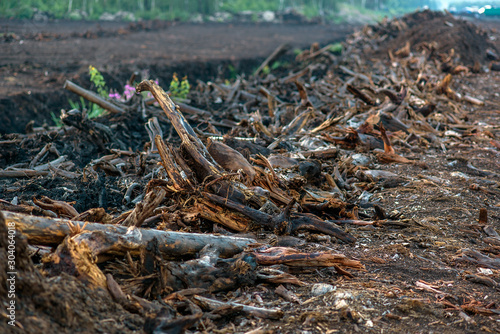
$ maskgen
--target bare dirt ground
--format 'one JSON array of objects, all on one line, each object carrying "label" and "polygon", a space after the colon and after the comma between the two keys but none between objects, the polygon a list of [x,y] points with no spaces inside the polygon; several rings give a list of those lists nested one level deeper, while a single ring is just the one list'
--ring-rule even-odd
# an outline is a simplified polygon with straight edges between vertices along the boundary
[{"label": "bare dirt ground", "polygon": [[[365,270],[349,270],[348,275],[332,268],[281,268],[306,284],[282,284],[296,296],[286,299],[275,284],[259,281],[222,292],[208,293],[209,297],[268,309],[280,308],[284,315],[278,319],[264,319],[243,314],[241,309],[224,307],[208,312],[186,332],[196,333],[326,333],[500,333],[500,117],[500,72],[489,71],[485,48],[500,49],[500,22],[478,22],[486,31],[440,16],[413,15],[401,26],[401,21],[372,28],[350,37],[351,52],[346,60],[329,53],[291,65],[290,72],[309,66],[315,67],[304,78],[307,94],[319,117],[304,125],[311,142],[295,139],[274,149],[273,154],[290,155],[317,147],[315,140],[335,146],[335,157],[311,159],[320,162],[321,173],[317,179],[303,179],[303,186],[288,184],[287,195],[304,186],[302,208],[319,189],[334,193],[323,174],[333,175],[345,200],[342,219],[349,217],[370,223],[358,225],[338,222],[338,226],[357,239],[353,245],[306,230],[285,237],[257,228],[245,234],[263,243],[292,247],[307,252],[339,252],[364,264]],[[350,27],[326,26],[237,25],[195,25],[150,23],[140,26],[114,24],[82,27],[66,22],[62,31],[52,24],[40,29],[22,22],[6,22],[13,34],[1,43],[1,132],[17,132],[0,136],[0,168],[26,168],[42,148],[49,143],[58,150],[46,153],[40,164],[64,155],[75,173],[84,174],[94,160],[120,153],[126,175],[102,173],[97,177],[67,179],[55,174],[42,177],[0,179],[0,199],[31,207],[33,197],[47,196],[55,200],[71,201],[78,212],[102,206],[112,216],[135,206],[123,199],[131,180],[140,184],[137,189],[145,189],[148,180],[139,175],[139,154],[150,145],[141,114],[108,115],[99,121],[113,130],[116,147],[99,147],[85,133],[74,128],[39,130],[24,135],[25,126],[31,116],[38,127],[46,118],[47,106],[63,108],[69,95],[57,92],[66,78],[88,86],[87,65],[103,67],[107,80],[118,87],[136,70],[150,69],[151,77],[159,77],[161,86],[167,85],[174,70],[193,79],[230,78],[227,63],[249,73],[283,41],[299,47],[336,41],[350,31]],[[123,308],[104,289],[95,289],[69,274],[53,275],[43,266],[44,260],[19,239],[17,246],[19,279],[17,319],[22,328],[6,326],[7,313],[0,309],[0,328],[8,333],[66,332],[149,333],[161,327],[162,318],[151,304],[175,311],[174,318],[195,316],[199,310],[185,289],[179,296],[167,288],[155,294],[169,264],[155,259],[158,272],[147,274],[143,258],[132,260],[137,272],[130,275],[128,259],[114,258],[99,266],[106,273],[111,273],[128,294],[135,293],[151,302],[132,310]],[[401,95],[404,87],[414,89],[407,94],[435,104],[435,111],[422,117],[408,100],[391,112],[408,111],[403,118],[409,132],[388,130],[396,152],[412,163],[384,163],[370,144],[348,142],[346,120],[313,136],[309,132],[323,121],[350,114],[367,115],[388,105],[366,105],[341,89],[347,81],[369,93],[380,83]],[[229,98],[224,89],[210,90],[201,84],[189,94],[192,103],[211,112],[216,120],[213,127],[197,115],[188,118],[200,133],[229,131],[223,120],[231,120],[233,135],[242,137],[252,132],[246,108],[268,115],[268,101],[246,101],[241,96]],[[151,227],[205,233],[214,231],[213,224],[199,218],[188,218],[176,204],[180,197],[165,199],[165,220]],[[257,81],[285,101],[275,123],[286,117],[285,106],[302,104],[294,83],[282,83],[289,73],[276,71]],[[446,75],[444,66],[457,51],[468,70],[453,75],[452,90],[485,102],[480,105],[435,94],[435,89]],[[0,217],[0,263],[6,263],[7,233]],[[397,56],[391,61],[388,54],[404,47],[407,40],[411,40],[413,54]],[[165,135],[174,144],[180,143],[168,121],[160,120]],[[280,175],[302,174],[296,164],[287,170],[276,168]],[[340,212],[315,212],[325,219],[339,219]],[[376,205],[382,208],[387,217],[374,219]],[[354,153],[368,161],[358,166],[352,161]],[[478,220],[480,208],[487,210],[487,222]],[[391,172],[390,176],[375,177],[367,171]],[[417,57],[417,45],[432,53]],[[423,19],[430,28],[426,36],[419,25]],[[340,169],[344,185],[335,176],[335,168]],[[379,131],[367,132],[381,143]],[[480,68],[477,74],[472,70],[476,59]],[[312,160],[295,156],[302,164]],[[478,40],[463,40],[466,33]],[[156,159],[144,168],[157,167]],[[0,300],[6,302],[1,285]],[[230,234],[220,227],[216,232]]]},{"label": "bare dirt ground", "polygon": [[288,43],[294,48],[305,48],[315,41],[323,45],[341,40],[354,29],[350,25],[328,25],[254,24],[249,23],[233,24],[199,24],[160,22],[129,23],[89,22],[74,22],[42,23],[19,21],[1,20],[0,31],[5,34],[0,40],[0,108],[1,120],[0,133],[13,128],[20,132],[29,120],[34,119],[37,126],[50,119],[49,111],[56,111],[69,106],[66,101],[73,96],[61,89],[65,80],[71,80],[88,87],[88,66],[93,65],[103,72],[109,86],[120,89],[134,71],[148,70],[151,78],[159,78],[163,84],[168,84],[176,71],[181,77],[187,75],[192,81],[213,79],[218,76],[232,77],[237,73],[250,72],[281,43]]}]

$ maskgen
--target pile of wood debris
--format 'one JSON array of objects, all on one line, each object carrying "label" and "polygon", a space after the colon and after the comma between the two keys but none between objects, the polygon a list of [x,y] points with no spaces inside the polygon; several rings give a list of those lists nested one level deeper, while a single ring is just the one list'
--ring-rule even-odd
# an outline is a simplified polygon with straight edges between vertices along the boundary
[{"label": "pile of wood debris", "polygon": [[[498,124],[466,124],[469,114],[464,108],[485,106],[489,102],[455,86],[456,78],[486,70],[487,60],[496,60],[497,52],[484,33],[469,28],[473,38],[459,35],[481,48],[472,56],[460,51],[461,43],[443,48],[435,37],[430,40],[420,26],[434,24],[453,29],[471,25],[442,14],[423,12],[362,29],[348,39],[340,56],[328,45],[321,49],[317,44],[297,55],[294,67],[285,72],[267,70],[288,49],[281,45],[250,78],[240,77],[233,82],[200,82],[187,101],[172,101],[162,88],[148,79],[137,85],[137,92],[150,91],[155,99],[146,100],[140,94],[126,104],[106,101],[68,81],[65,87],[108,110],[111,116],[91,121],[78,109],[63,113],[64,129],[34,129],[32,134],[12,136],[4,145],[34,145],[35,138],[52,138],[27,164],[1,169],[0,177],[10,179],[5,190],[17,188],[16,199],[0,200],[1,215],[0,228],[15,225],[39,257],[43,274],[52,278],[69,273],[91,289],[104,289],[128,312],[145,317],[144,330],[149,333],[215,330],[229,325],[232,318],[242,314],[275,321],[285,316],[282,307],[264,307],[258,293],[250,303],[244,287],[273,287],[274,293],[290,303],[310,304],[329,293],[335,296],[334,307],[342,317],[368,329],[375,325],[345,305],[347,298],[340,298],[329,284],[314,284],[311,299],[304,302],[292,291],[294,286],[308,286],[296,274],[328,268],[330,275],[351,279],[366,267],[361,258],[346,255],[365,229],[400,230],[415,228],[415,221],[377,203],[375,193],[409,183],[408,179],[384,169],[387,164],[408,165],[420,172],[435,166],[422,158],[426,151],[459,145],[467,132],[476,134],[477,143],[497,152],[500,148]],[[110,208],[70,205],[67,194],[57,199],[39,195],[29,200],[18,191],[37,183],[19,181],[25,178],[58,180],[60,188],[71,189],[70,182],[87,186],[100,204],[113,202],[108,198],[123,196],[121,205]],[[460,259],[499,273],[500,238],[483,209],[477,226],[491,250],[482,252],[472,249],[462,252]],[[498,299],[488,304],[461,304],[434,285],[418,280],[417,288],[440,295],[445,306],[456,309],[469,325],[472,313],[498,318],[500,307]],[[67,141],[74,157],[81,149],[75,138],[102,154],[80,168],[56,148],[55,139]],[[129,129],[142,117],[150,139],[142,150],[130,151],[125,143],[131,141]],[[487,284],[498,297],[498,280],[472,275]],[[499,172],[480,170],[495,181],[498,189]],[[408,302],[407,309],[425,308],[423,302]],[[265,323],[247,322],[246,327],[265,327]],[[312,313],[302,319],[306,324],[311,322]],[[498,199],[498,190],[492,190],[490,197]],[[42,165],[49,156],[59,157]],[[31,321],[20,318],[23,327]],[[2,240],[0,251],[8,249]],[[17,247],[26,247],[21,238]],[[28,266],[24,273],[37,270]],[[117,184],[124,190],[116,194]],[[383,56],[374,56],[383,49]]]}]

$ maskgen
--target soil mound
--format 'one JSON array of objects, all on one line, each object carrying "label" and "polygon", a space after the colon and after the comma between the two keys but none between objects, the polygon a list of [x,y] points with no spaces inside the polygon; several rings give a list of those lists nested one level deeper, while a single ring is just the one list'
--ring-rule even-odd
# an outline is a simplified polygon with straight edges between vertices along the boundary
[{"label": "soil mound", "polygon": [[[144,320],[140,317],[125,311],[120,305],[114,303],[108,292],[102,289],[91,289],[77,279],[69,275],[64,274],[55,279],[51,279],[44,276],[35,267],[31,259],[30,251],[25,237],[17,232],[15,236],[15,260],[16,264],[15,274],[7,273],[4,269],[0,274],[0,302],[4,305],[9,305],[12,309],[6,309],[0,322],[0,333],[40,333],[44,332],[61,333],[72,333],[76,331],[83,333],[105,332],[110,333],[132,333],[142,328]],[[0,261],[3,269],[9,254],[8,227],[1,212],[0,214]],[[12,326],[7,323],[15,318],[18,324],[22,323],[22,326]],[[118,325],[113,321],[108,320],[112,318],[122,319],[122,323]],[[15,294],[15,298],[7,299],[8,294]],[[11,286],[13,279],[16,287]]]},{"label": "soil mound", "polygon": [[431,59],[441,57],[452,56],[456,64],[472,66],[476,63],[485,64],[489,61],[487,49],[497,52],[495,47],[489,40],[487,31],[467,21],[456,18],[449,14],[441,12],[425,11],[409,14],[401,18],[392,20],[385,20],[376,25],[366,26],[361,33],[364,37],[372,40],[371,47],[374,56],[388,56],[390,52],[397,53],[399,49],[404,56],[404,47],[409,43],[410,52],[420,52],[425,50]]}]

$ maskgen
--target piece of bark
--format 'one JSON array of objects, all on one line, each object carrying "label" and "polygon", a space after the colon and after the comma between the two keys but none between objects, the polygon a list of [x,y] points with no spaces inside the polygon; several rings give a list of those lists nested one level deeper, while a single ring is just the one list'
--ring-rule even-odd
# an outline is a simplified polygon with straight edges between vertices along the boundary
[{"label": "piece of bark", "polygon": [[88,283],[91,286],[106,289],[107,285],[105,276],[96,264],[95,259],[90,248],[85,243],[81,243],[69,236],[64,239],[63,243],[59,245],[54,253],[50,254],[48,258],[45,258],[43,268],[49,275],[56,276],[64,272],[73,276],[84,282]]},{"label": "piece of bark", "polygon": [[49,170],[55,175],[72,180],[80,178],[83,175],[81,174],[72,172],[61,169],[51,165],[50,163],[49,166]]},{"label": "piece of bark", "polygon": [[284,298],[286,300],[291,302],[295,302],[299,304],[301,304],[301,300],[292,292],[287,289],[282,285],[280,285],[275,289],[275,293],[280,296]]},{"label": "piece of bark", "polygon": [[301,286],[308,285],[302,281],[300,281],[297,277],[293,275],[271,267],[262,267],[257,273],[257,277],[262,281],[271,283],[276,284],[293,284]]},{"label": "piece of bark", "polygon": [[493,269],[500,269],[500,258],[491,258],[483,254],[476,250],[470,249],[462,249],[460,256],[455,258],[455,260],[474,263],[474,264]]},{"label": "piece of bark", "polygon": [[33,203],[38,206],[45,210],[49,210],[54,212],[58,214],[62,218],[73,218],[79,215],[79,214],[70,204],[63,201],[52,200],[46,196],[41,196],[40,200],[34,197],[33,198]]},{"label": "piece of bark", "polygon": [[16,205],[2,199],[0,199],[0,210],[3,210],[16,212],[20,213],[36,215],[38,216],[45,215],[45,210],[44,210],[39,207],[22,204],[18,205]]},{"label": "piece of bark", "polygon": [[105,224],[110,224],[113,218],[113,217],[104,210],[104,208],[92,208],[72,218],[72,220],[78,221],[89,222],[95,222]]},{"label": "piece of bark", "polygon": [[236,307],[241,308],[241,311],[246,314],[252,315],[259,318],[270,319],[281,319],[283,316],[283,311],[280,309],[269,309],[254,307],[246,305],[233,302],[223,302],[213,299],[206,298],[198,295],[194,295],[193,298],[194,302],[198,304],[202,308],[210,310],[214,310],[223,306]]},{"label": "piece of bark", "polygon": [[166,189],[160,188],[158,189],[154,189],[148,192],[142,201],[136,204],[135,208],[132,212],[122,223],[123,226],[133,226],[137,227],[141,226],[145,219],[149,218],[152,214],[154,210],[158,207],[165,197],[167,193]]},{"label": "piece of bark", "polygon": [[283,136],[290,136],[298,132],[306,126],[314,115],[314,110],[312,107],[308,107],[307,109],[303,111],[299,114],[291,121],[287,125],[283,127],[281,132]]},{"label": "piece of bark", "polygon": [[253,251],[257,259],[257,263],[264,265],[284,264],[288,266],[299,267],[331,267],[335,265],[357,269],[364,269],[364,267],[360,261],[348,259],[345,255],[338,253],[329,253],[325,252],[307,253],[300,252],[292,248],[282,247],[272,247],[266,249]]},{"label": "piece of bark", "polygon": [[380,130],[381,134],[384,144],[384,152],[377,155],[378,160],[383,163],[396,163],[409,164],[413,164],[414,162],[395,153],[395,151],[386,133],[384,126],[380,122]]},{"label": "piece of bark", "polygon": [[185,171],[177,164],[176,159],[171,146],[166,145],[161,137],[157,135],[154,140],[159,153],[162,160],[162,164],[169,177],[172,181],[175,189],[179,191],[182,190],[188,191],[193,189],[193,186],[191,182],[188,178],[183,177],[183,174],[186,175]]},{"label": "piece of bark", "polygon": [[202,318],[203,314],[204,313],[200,313],[192,315],[180,316],[175,317],[169,314],[165,315],[161,313],[147,318],[144,327],[144,332],[147,334],[158,334],[163,333],[176,334],[180,334],[184,333],[189,328],[195,326],[198,321]]},{"label": "piece of bark", "polygon": [[199,199],[197,205],[197,210],[202,218],[203,218],[222,225],[225,227],[237,232],[242,232],[247,231],[251,224],[251,220],[244,216],[230,211],[227,211],[212,203],[204,199]]},{"label": "piece of bark", "polygon": [[225,169],[230,171],[235,172],[241,169],[244,172],[248,179],[248,183],[251,184],[255,177],[256,173],[253,167],[243,155],[237,151],[225,144],[217,141],[214,141],[209,138],[208,139],[207,149],[216,162]]},{"label": "piece of bark", "polygon": [[111,274],[105,274],[106,280],[108,290],[115,301],[128,311],[134,313],[139,313],[143,310],[142,306],[138,303],[131,300],[127,297],[117,282],[116,282]]},{"label": "piece of bark", "polygon": [[487,225],[488,223],[488,213],[486,208],[480,208],[479,212],[479,216],[478,223],[482,225]]},{"label": "piece of bark", "polygon": [[488,277],[470,274],[465,277],[468,281],[470,281],[474,283],[485,285],[491,287],[496,287],[500,285],[495,281],[492,279]]},{"label": "piece of bark", "polygon": [[347,90],[352,94],[367,104],[372,106],[376,105],[372,98],[365,93],[354,86],[349,84],[347,86]]},{"label": "piece of bark", "polygon": [[452,76],[451,74],[447,74],[444,79],[439,82],[435,89],[437,94],[444,94],[449,90],[449,86],[451,82],[452,78]]},{"label": "piece of bark", "polygon": [[[187,258],[196,256],[206,244],[211,244],[220,249],[220,257],[230,257],[241,252],[249,245],[256,242],[254,239],[193,233],[172,232],[150,229],[137,228],[130,230],[125,227],[117,225],[108,225],[93,223],[87,223],[84,231],[101,231],[105,238],[103,238],[108,244],[101,242],[100,247],[109,247],[109,252],[122,255],[129,251],[134,255],[139,255],[141,248],[145,247],[153,238],[157,238],[162,255],[168,258]],[[13,222],[17,230],[26,235],[30,244],[52,246],[59,245],[64,239],[71,232],[66,220],[54,218],[39,217],[5,211],[1,211],[5,218],[6,222]],[[71,221],[74,225],[82,228],[85,222]],[[119,241],[123,245],[114,247]]]}]

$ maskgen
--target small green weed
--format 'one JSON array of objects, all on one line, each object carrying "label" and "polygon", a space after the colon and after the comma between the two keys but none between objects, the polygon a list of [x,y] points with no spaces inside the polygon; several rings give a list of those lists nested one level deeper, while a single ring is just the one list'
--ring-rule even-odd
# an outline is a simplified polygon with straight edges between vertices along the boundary
[{"label": "small green weed", "polygon": [[[84,97],[80,97],[80,103],[69,100],[68,101],[72,109],[77,109],[82,111],[87,110],[87,118],[91,119],[103,116],[107,113],[106,110],[100,107],[96,104],[89,102],[88,107],[86,105]],[[89,70],[90,80],[94,87],[97,91],[98,95],[104,98],[108,98],[108,90],[103,76],[94,66],[90,65]],[[54,119],[55,115],[52,117],[57,127],[60,124]]]},{"label": "small green weed", "polygon": [[94,66],[90,65],[89,68],[90,80],[94,85],[96,89],[98,94],[102,97],[106,97],[108,96],[108,92],[104,78],[102,75]]},{"label": "small green weed", "polygon": [[179,81],[179,80],[176,73],[174,73],[170,85],[169,89],[171,96],[175,98],[186,99],[191,87],[188,80],[187,81],[187,76],[183,77],[182,81]]},{"label": "small green weed", "polygon": [[63,124],[61,120],[60,117],[57,117],[54,112],[50,112],[51,116],[52,119],[55,124],[56,127],[60,128],[64,125]]},{"label": "small green weed", "polygon": [[267,65],[262,68],[262,72],[264,75],[268,75],[271,71],[270,67]]},{"label": "small green weed", "polygon": [[275,61],[271,66],[271,70],[275,70],[281,67],[285,67],[289,65],[290,64],[286,61]]},{"label": "small green weed", "polygon": [[335,43],[330,46],[329,51],[335,54],[341,54],[343,50],[343,47],[341,43]]}]

